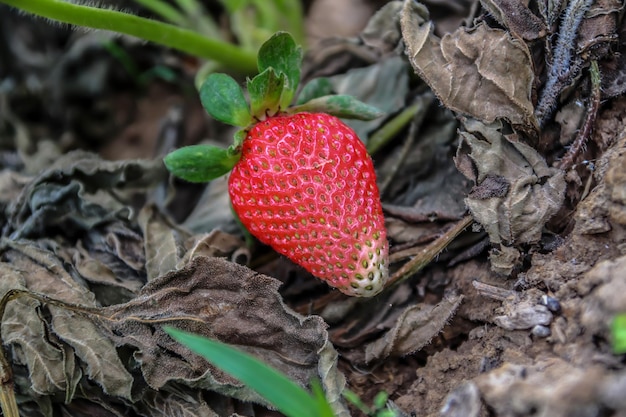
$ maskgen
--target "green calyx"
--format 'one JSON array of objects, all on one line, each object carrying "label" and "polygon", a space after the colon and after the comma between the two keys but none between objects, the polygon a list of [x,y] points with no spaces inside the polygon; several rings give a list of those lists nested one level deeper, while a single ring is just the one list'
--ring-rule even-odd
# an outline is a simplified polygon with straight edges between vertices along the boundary
[{"label": "green calyx", "polygon": [[301,76],[302,49],[298,46],[292,36],[286,32],[277,32],[259,48],[257,59],[259,74],[246,82],[248,100],[244,91],[238,82],[228,74],[214,73],[207,77],[200,88],[200,100],[207,113],[219,121],[241,128],[235,135],[235,143],[226,149],[204,145],[199,145],[178,149],[165,157],[166,168],[174,175],[191,182],[206,182],[228,173],[240,158],[241,145],[250,127],[259,121],[280,114],[294,114],[300,112],[323,112],[343,118],[353,118],[363,120],[369,120],[382,116],[380,111],[350,96],[340,95],[332,95],[332,88],[329,81],[323,78],[314,80],[303,89],[302,96],[295,107],[289,107],[295,99]]},{"label": "green calyx", "polygon": [[164,158],[164,162],[168,170],[175,176],[190,182],[196,183],[207,182],[224,175],[232,169],[239,159],[240,155],[237,149],[231,146],[227,149],[209,145],[193,145],[178,149],[170,153]]}]

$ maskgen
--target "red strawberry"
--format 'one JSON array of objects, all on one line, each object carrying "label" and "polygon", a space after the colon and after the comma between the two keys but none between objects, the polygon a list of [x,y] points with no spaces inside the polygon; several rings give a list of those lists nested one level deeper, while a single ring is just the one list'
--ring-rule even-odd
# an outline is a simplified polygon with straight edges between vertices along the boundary
[{"label": "red strawberry", "polygon": [[387,279],[388,249],[381,205],[372,161],[363,144],[354,131],[336,117],[321,113],[299,113],[292,115],[271,117],[252,126],[243,143],[241,158],[233,168],[229,181],[229,190],[233,206],[245,227],[257,238],[346,294],[356,296],[373,296],[381,291]]},{"label": "red strawberry", "polygon": [[322,79],[314,80],[302,89],[296,106],[290,107],[298,89],[302,51],[289,34],[280,31],[263,44],[258,53],[259,74],[247,81],[248,98],[237,81],[226,74],[213,73],[206,77],[200,89],[200,98],[205,109],[217,120],[239,127],[232,145],[226,149],[208,145],[195,145],[181,148],[167,155],[163,161],[174,175],[192,182],[210,181],[232,170],[229,182],[229,191],[233,206],[244,226],[257,238],[346,294],[357,296],[374,296],[382,290],[387,280],[388,249],[382,211],[372,162],[363,143],[352,130],[335,116],[368,120],[381,116],[378,110],[347,95],[329,95],[330,81]]}]

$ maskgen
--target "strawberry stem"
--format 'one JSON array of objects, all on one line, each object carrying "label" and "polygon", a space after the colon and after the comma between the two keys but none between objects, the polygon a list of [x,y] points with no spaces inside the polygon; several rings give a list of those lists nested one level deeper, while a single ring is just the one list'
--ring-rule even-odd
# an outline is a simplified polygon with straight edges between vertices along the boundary
[{"label": "strawberry stem", "polygon": [[243,74],[250,74],[255,72],[255,57],[253,53],[226,42],[206,37],[196,32],[173,25],[141,17],[118,11],[76,4],[61,0],[0,0],[0,2],[35,15],[67,24],[117,32],[133,36],[181,51],[196,56],[217,61],[221,63],[231,71]]}]

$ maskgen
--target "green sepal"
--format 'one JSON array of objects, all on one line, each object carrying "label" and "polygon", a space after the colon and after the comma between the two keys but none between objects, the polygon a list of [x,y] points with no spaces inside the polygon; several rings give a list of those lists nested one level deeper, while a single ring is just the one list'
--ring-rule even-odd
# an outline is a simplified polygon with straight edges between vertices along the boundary
[{"label": "green sepal", "polygon": [[164,158],[164,162],[168,170],[175,176],[190,182],[198,183],[207,182],[226,174],[231,170],[240,158],[240,154],[233,145],[227,149],[209,145],[193,145],[178,149],[170,153]]},{"label": "green sepal", "polygon": [[260,73],[271,67],[278,73],[285,74],[286,80],[282,93],[280,101],[280,106],[283,110],[290,105],[294,97],[300,81],[302,54],[302,50],[296,43],[292,36],[286,32],[278,32],[262,45],[258,53],[258,68]]},{"label": "green sepal", "polygon": [[275,115],[280,109],[281,96],[286,82],[286,77],[284,73],[277,73],[273,67],[269,67],[252,79],[247,81],[247,87],[250,99],[251,114],[258,118],[262,118]]},{"label": "green sepal", "polygon": [[334,90],[332,84],[328,78],[324,77],[320,77],[312,80],[305,85],[300,92],[297,99],[296,104],[299,105],[303,104],[313,99],[328,95],[334,94]]},{"label": "green sepal", "polygon": [[248,132],[246,129],[240,129],[234,134],[234,138],[233,143],[231,146],[232,149],[238,153],[241,148],[246,137]]},{"label": "green sepal", "polygon": [[318,405],[315,399],[306,391],[286,376],[273,368],[252,356],[238,349],[221,342],[183,331],[170,327],[164,327],[165,331],[174,339],[196,353],[202,356],[219,369],[231,375],[256,392],[285,415],[292,417],[317,417],[327,415],[318,412]]},{"label": "green sepal", "polygon": [[362,102],[352,96],[346,95],[329,95],[313,99],[303,104],[291,108],[287,111],[292,114],[303,112],[321,112],[330,114],[342,118],[364,120],[372,120],[385,114],[375,107]]},{"label": "green sepal", "polygon": [[201,86],[200,91],[200,99],[204,108],[213,118],[224,123],[236,126],[244,127],[249,125],[252,119],[249,107],[241,87],[233,78],[228,75],[220,73],[213,73],[208,76]]}]

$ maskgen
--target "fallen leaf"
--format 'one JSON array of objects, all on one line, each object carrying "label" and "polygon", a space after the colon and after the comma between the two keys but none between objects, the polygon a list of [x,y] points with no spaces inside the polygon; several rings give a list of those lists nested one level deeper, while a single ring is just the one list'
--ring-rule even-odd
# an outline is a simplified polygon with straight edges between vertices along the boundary
[{"label": "fallen leaf", "polygon": [[[485,228],[493,245],[507,247],[539,242],[545,224],[560,208],[564,198],[565,186],[564,173],[560,170],[548,166],[542,156],[535,150],[526,144],[509,140],[502,132],[505,126],[500,121],[487,126],[478,120],[466,119],[464,123],[465,131],[460,133],[462,140],[459,146],[455,161],[460,170],[477,185],[465,201],[475,220]],[[499,271],[505,274],[514,267],[515,260],[511,259],[510,249],[496,248],[492,255]],[[506,256],[507,262],[497,257],[502,253]]]},{"label": "fallen leaf", "polygon": [[404,310],[393,327],[379,339],[367,345],[365,352],[365,359],[367,363],[377,360],[385,359],[391,356],[403,356],[416,352],[430,342],[444,327],[455,313],[461,303],[463,295],[445,298],[436,305],[415,304]]},{"label": "fallen leaf", "polygon": [[67,228],[88,230],[95,226],[115,219],[129,216],[129,207],[111,196],[110,191],[129,189],[155,184],[167,177],[165,168],[161,161],[106,161],[91,153],[80,151],[74,151],[61,157],[50,167],[41,173],[23,188],[19,196],[8,209],[9,213],[3,233],[15,239],[26,237],[50,236],[49,230],[56,228]]},{"label": "fallen leaf", "polygon": [[317,373],[319,355],[327,341],[326,326],[321,318],[313,316],[303,317],[285,307],[277,290],[280,284],[277,280],[258,274],[247,268],[222,259],[197,256],[183,268],[152,280],[142,290],[137,298],[127,303],[102,309],[106,318],[98,319],[116,345],[134,349],[134,357],[141,369],[143,377],[151,388],[160,389],[171,383],[184,384],[191,387],[213,390],[246,401],[264,402],[258,395],[228,376],[216,370],[204,360],[170,338],[161,328],[165,323],[180,329],[220,340],[243,349],[276,368],[305,387]]},{"label": "fallen leaf", "polygon": [[470,29],[460,28],[439,38],[433,34],[434,26],[429,20],[429,13],[425,6],[414,1],[406,0],[401,21],[403,37],[407,46],[407,52],[410,61],[418,75],[427,83],[446,107],[456,112],[474,117],[488,124],[498,119],[504,119],[525,132],[536,132],[538,127],[531,96],[534,77],[531,57],[526,44],[513,38],[504,30],[488,28],[484,23]]},{"label": "fallen leaf", "polygon": [[511,31],[515,35],[522,39],[529,40],[535,40],[544,37],[547,33],[547,29],[545,23],[539,17],[532,13],[522,0],[481,0],[481,3],[498,22]]}]

